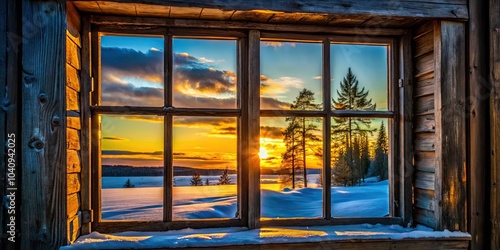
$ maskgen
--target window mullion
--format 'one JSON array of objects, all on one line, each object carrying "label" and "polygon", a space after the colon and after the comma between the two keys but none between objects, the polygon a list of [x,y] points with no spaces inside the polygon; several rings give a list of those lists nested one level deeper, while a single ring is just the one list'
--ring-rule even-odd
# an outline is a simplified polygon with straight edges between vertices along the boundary
[{"label": "window mullion", "polygon": [[[173,133],[172,128],[172,114],[167,114],[164,118],[164,182],[163,213],[163,221],[170,222],[172,221],[173,201],[173,167],[173,148],[172,137]],[[173,65],[172,36],[168,35],[164,37],[164,99],[165,107],[172,107],[172,84],[173,79],[172,75]]]},{"label": "window mullion", "polygon": [[323,132],[324,136],[323,141],[323,207],[323,214],[324,218],[329,219],[331,218],[331,149],[331,129],[330,131],[331,123],[331,87],[330,60],[330,42],[328,38],[323,39],[323,98],[324,108],[327,112],[326,116],[323,122]]}]

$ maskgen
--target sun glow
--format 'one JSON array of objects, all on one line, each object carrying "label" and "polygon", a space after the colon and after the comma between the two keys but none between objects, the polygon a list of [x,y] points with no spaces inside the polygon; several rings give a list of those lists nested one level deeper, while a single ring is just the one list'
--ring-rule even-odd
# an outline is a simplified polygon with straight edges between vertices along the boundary
[{"label": "sun glow", "polygon": [[259,154],[260,159],[263,159],[268,158],[268,153],[266,148],[264,147],[260,147]]}]

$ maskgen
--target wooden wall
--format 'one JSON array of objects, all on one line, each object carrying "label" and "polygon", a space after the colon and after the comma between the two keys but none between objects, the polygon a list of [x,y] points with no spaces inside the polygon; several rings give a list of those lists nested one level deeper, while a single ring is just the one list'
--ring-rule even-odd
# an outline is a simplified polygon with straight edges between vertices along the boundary
[{"label": "wooden wall", "polygon": [[416,224],[420,224],[434,228],[436,227],[436,219],[434,215],[436,210],[435,187],[436,151],[435,153],[436,133],[434,94],[436,90],[434,76],[434,24],[431,20],[417,27],[413,33],[414,93],[414,141],[414,213],[413,217]]},{"label": "wooden wall", "polygon": [[66,146],[67,158],[67,236],[69,242],[73,242],[80,234],[81,223],[82,219],[80,206],[81,202],[80,189],[81,158],[80,141],[81,122],[80,117],[81,110],[79,97],[80,87],[81,53],[81,38],[80,34],[81,26],[81,22],[80,15],[71,3],[67,3],[67,9],[66,54],[66,99],[67,121],[67,142]]}]

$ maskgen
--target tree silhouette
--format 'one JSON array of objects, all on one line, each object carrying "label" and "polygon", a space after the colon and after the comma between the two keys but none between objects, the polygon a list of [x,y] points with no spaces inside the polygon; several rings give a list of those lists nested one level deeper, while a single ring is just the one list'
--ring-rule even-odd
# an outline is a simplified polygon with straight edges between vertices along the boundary
[{"label": "tree silhouette", "polygon": [[[361,110],[366,111],[375,110],[376,106],[372,101],[372,99],[368,99],[369,91],[362,87],[361,90],[356,76],[352,71],[350,67],[346,75],[340,83],[340,90],[337,90],[337,99],[332,99],[332,108],[335,110]],[[332,138],[339,148],[343,146],[347,148],[351,147],[354,135],[365,135],[374,131],[370,129],[371,120],[369,118],[355,117],[333,117],[334,122],[332,125]]]},{"label": "tree silhouette", "polygon": [[210,186],[210,183],[208,178],[206,178],[205,182],[205,186]]},{"label": "tree silhouette", "polygon": [[376,145],[375,153],[375,157],[373,163],[373,175],[378,175],[380,178],[380,180],[384,180],[388,179],[388,142],[387,135],[385,129],[384,123],[382,122],[380,127],[378,131],[378,135]]},{"label": "tree silhouette", "polygon": [[339,185],[347,186],[351,181],[352,173],[351,169],[348,163],[347,158],[349,158],[348,154],[341,149],[339,153],[339,155],[338,159],[335,163],[334,167],[332,170],[332,183]]},{"label": "tree silhouette", "polygon": [[127,180],[123,186],[125,188],[131,188],[135,187],[134,183],[133,185],[130,179],[127,179]]},{"label": "tree silhouette", "polygon": [[[286,150],[282,157],[281,171],[283,176],[279,176],[282,184],[287,185],[291,184],[294,189],[297,181],[299,184],[302,180],[304,186],[307,187],[307,156],[306,158],[307,149],[314,147],[320,139],[314,132],[319,130],[317,125],[313,124],[318,121],[318,118],[302,117],[289,117],[285,119],[288,123],[288,126],[283,133]],[[296,98],[290,107],[293,110],[315,110],[320,109],[320,104],[315,104],[314,93],[307,89],[303,89]],[[299,174],[302,173],[301,178],[295,175]]]},{"label": "tree silhouette", "polygon": [[203,186],[203,182],[201,177],[199,173],[197,172],[195,172],[192,177],[191,181],[190,182],[191,186]]},{"label": "tree silhouette", "polygon": [[219,178],[219,180],[217,184],[218,185],[226,185],[231,184],[231,180],[228,174],[228,168],[226,165],[226,169],[223,172]]}]

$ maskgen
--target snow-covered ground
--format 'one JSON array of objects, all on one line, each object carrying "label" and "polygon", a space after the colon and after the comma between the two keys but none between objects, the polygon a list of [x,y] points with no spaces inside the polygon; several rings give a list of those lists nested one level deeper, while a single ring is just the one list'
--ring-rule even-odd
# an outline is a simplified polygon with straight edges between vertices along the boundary
[{"label": "snow-covered ground", "polygon": [[[104,220],[162,220],[162,202],[163,198],[162,177],[103,177],[102,184],[102,215]],[[190,186],[190,176],[176,176],[173,191],[173,219],[234,218],[237,210],[236,184],[215,186],[219,176],[202,176],[203,182],[208,179],[212,186]],[[322,217],[322,188],[317,186],[316,180],[319,176],[310,174],[308,187],[293,190],[287,189],[281,190],[277,175],[261,176],[261,195],[262,199],[261,206],[262,218],[286,218],[303,217],[307,218]],[[336,217],[382,217],[388,215],[388,181],[377,182],[373,179],[369,179],[360,186],[348,187],[332,187],[332,215]],[[135,188],[123,188],[123,184],[130,179]],[[236,183],[236,175],[231,176],[232,183]]]},{"label": "snow-covered ground", "polygon": [[127,232],[112,234],[101,234],[97,232],[81,237],[73,244],[69,246],[62,247],[61,250],[91,249],[131,249],[201,247],[209,247],[235,245],[269,244],[278,243],[313,242],[340,240],[350,240],[354,239],[363,240],[398,239],[427,238],[461,238],[465,240],[470,239],[470,235],[462,232],[436,231],[426,227],[420,226],[416,228],[406,228],[396,225],[379,225],[362,224],[358,225],[336,226],[296,227],[263,228],[251,230],[244,228],[222,228],[200,229],[187,229],[175,231],[157,232]]}]

